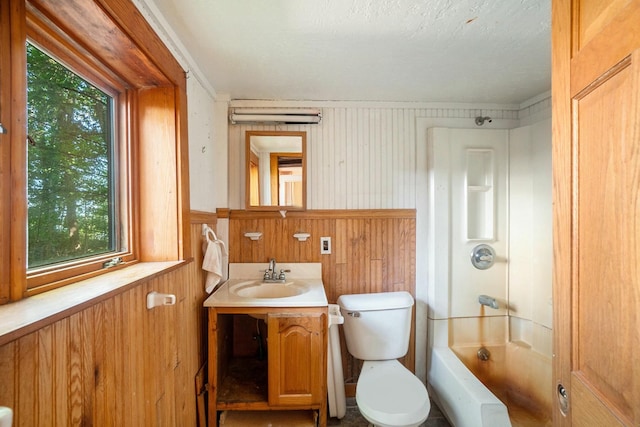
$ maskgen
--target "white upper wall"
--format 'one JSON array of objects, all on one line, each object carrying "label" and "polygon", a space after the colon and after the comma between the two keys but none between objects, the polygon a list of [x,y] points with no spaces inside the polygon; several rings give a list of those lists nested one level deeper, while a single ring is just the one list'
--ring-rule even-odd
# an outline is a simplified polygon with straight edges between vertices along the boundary
[{"label": "white upper wall", "polygon": [[[426,118],[435,120],[444,119],[472,120],[479,115],[515,121],[513,127],[526,124],[529,117],[538,120],[534,109],[547,102],[548,93],[519,105],[494,105],[352,102],[338,103],[288,102],[262,101],[263,106],[306,106],[321,107],[323,111],[323,123],[315,126],[286,127],[293,130],[308,130],[308,209],[375,209],[416,208],[416,195],[421,180],[417,145],[424,135],[416,135],[416,120]],[[244,208],[244,144],[243,131],[249,127],[228,126],[227,114],[228,97],[217,95],[190,52],[183,44],[153,1],[133,0],[147,20],[163,40],[188,74],[188,101],[191,209],[214,212],[217,207]],[[259,106],[246,100],[243,105]],[[239,106],[244,102],[233,101]]]},{"label": "white upper wall", "polygon": [[191,209],[210,212],[216,209],[216,185],[201,185],[205,183],[213,183],[217,181],[215,174],[216,170],[215,165],[216,150],[214,144],[214,101],[208,93],[200,84],[197,79],[187,79],[188,120],[190,187]]},{"label": "white upper wall", "polygon": [[[244,207],[245,180],[244,173],[245,156],[244,135],[246,130],[284,130],[307,131],[307,209],[395,209],[416,208],[416,192],[420,191],[418,181],[422,172],[417,159],[417,144],[424,140],[424,134],[417,135],[417,119],[431,118],[436,121],[440,119],[454,119],[475,128],[474,118],[479,115],[490,116],[497,122],[508,123],[510,129],[520,125],[522,112],[529,115],[549,105],[547,96],[520,107],[480,106],[438,104],[434,105],[382,103],[340,103],[231,101],[231,106],[276,107],[313,107],[322,109],[322,122],[317,125],[260,126],[256,125],[229,125],[229,208],[240,209]],[[484,127],[491,127],[496,124],[488,123]]]}]

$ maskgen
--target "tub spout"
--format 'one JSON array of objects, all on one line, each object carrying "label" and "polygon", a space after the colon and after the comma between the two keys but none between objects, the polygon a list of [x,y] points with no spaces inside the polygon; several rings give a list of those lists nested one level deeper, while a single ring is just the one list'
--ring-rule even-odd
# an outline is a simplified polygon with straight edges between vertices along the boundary
[{"label": "tub spout", "polygon": [[499,306],[495,298],[487,296],[488,295],[480,295],[478,299],[479,303],[486,306],[490,307],[494,309],[499,309]]}]

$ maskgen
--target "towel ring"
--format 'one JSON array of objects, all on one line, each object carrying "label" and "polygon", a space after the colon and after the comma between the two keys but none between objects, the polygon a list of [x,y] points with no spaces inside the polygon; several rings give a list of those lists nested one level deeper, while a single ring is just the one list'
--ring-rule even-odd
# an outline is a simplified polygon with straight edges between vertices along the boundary
[{"label": "towel ring", "polygon": [[217,241],[218,239],[216,234],[212,228],[206,224],[204,224],[202,228],[202,235],[206,236],[207,240],[209,240],[209,233],[211,233],[213,237],[213,241]]}]

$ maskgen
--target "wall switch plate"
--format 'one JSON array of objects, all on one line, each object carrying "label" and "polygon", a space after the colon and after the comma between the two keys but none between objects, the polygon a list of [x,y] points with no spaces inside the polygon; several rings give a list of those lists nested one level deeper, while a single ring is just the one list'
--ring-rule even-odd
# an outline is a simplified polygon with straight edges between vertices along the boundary
[{"label": "wall switch plate", "polygon": [[331,254],[331,237],[321,237],[320,240],[320,253],[323,254]]}]

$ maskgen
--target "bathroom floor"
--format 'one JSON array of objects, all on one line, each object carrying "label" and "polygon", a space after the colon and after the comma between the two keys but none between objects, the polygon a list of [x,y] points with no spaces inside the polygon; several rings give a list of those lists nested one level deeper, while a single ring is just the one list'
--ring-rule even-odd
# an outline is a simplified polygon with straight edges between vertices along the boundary
[{"label": "bathroom floor", "polygon": [[[328,418],[327,426],[354,427],[367,427],[369,422],[360,414],[356,405],[354,398],[347,398],[347,408],[345,416],[340,420],[336,418]],[[451,427],[451,425],[433,401],[431,401],[431,408],[428,419],[420,427]]]}]

